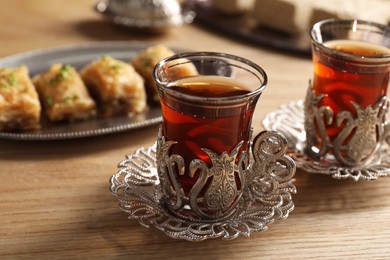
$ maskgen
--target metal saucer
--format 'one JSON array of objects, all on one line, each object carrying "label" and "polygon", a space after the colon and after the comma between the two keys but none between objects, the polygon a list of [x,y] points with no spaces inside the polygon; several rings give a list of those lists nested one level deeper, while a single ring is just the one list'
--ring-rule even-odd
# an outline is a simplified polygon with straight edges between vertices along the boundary
[{"label": "metal saucer", "polygon": [[318,161],[311,158],[304,153],[306,138],[306,134],[304,128],[304,116],[303,112],[304,104],[302,100],[292,102],[283,105],[276,110],[266,115],[262,123],[264,128],[267,130],[279,131],[288,141],[289,150],[288,154],[295,162],[297,167],[309,173],[329,175],[336,179],[352,179],[356,181],[361,180],[375,180],[381,177],[390,175],[390,148],[387,142],[384,142],[379,150],[374,156],[370,163],[363,166],[355,167],[345,167],[341,166],[335,161],[329,158],[323,158],[322,160]]},{"label": "metal saucer", "polygon": [[[296,192],[291,173],[287,169],[281,175],[261,174],[261,178],[256,180],[254,187],[245,194],[245,207],[240,207],[232,217],[223,219],[194,221],[178,217],[168,210],[161,201],[162,195],[158,188],[159,182],[157,171],[156,152],[157,146],[155,144],[145,149],[142,147],[118,164],[119,171],[110,178],[112,194],[119,200],[120,208],[129,215],[128,219],[136,219],[144,227],[154,227],[162,231],[167,235],[176,239],[183,239],[189,241],[199,241],[214,238],[222,238],[223,240],[234,239],[240,236],[249,237],[253,231],[263,231],[268,229],[268,225],[277,220],[285,219],[294,208],[291,194]],[[276,172],[277,165],[272,164]],[[253,196],[252,192],[256,192],[258,196]],[[260,181],[265,185],[257,185]]]}]

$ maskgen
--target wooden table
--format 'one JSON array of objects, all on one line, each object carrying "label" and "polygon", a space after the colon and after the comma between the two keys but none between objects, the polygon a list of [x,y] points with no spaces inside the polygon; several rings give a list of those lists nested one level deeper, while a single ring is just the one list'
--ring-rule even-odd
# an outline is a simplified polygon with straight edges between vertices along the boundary
[{"label": "wooden table", "polygon": [[[24,258],[33,259],[77,258],[90,259],[98,258],[113,259],[271,259],[292,258],[296,259],[311,258],[319,259],[346,258],[390,258],[390,178],[370,182],[338,181],[327,176],[313,175],[299,171],[295,174],[298,192],[294,197],[296,207],[288,219],[271,224],[269,230],[255,233],[249,238],[241,237],[231,241],[217,239],[194,243],[171,239],[159,230],[142,228],[137,221],[129,221],[126,214],[119,210],[117,199],[109,192],[109,179],[117,170],[117,164],[137,148],[150,146],[156,139],[158,125],[137,130],[98,137],[58,141],[22,141],[0,140],[0,259]],[[107,23],[93,8],[96,0],[81,1],[71,0],[36,0],[32,1],[14,0],[2,0],[0,32],[1,45],[0,52],[1,57],[34,49],[95,41],[118,40],[140,40],[196,50],[223,51],[251,59],[268,71],[269,83],[259,102],[252,124],[256,133],[262,129],[261,122],[265,115],[285,103],[303,98],[312,70],[310,58],[291,55],[222,35],[193,24],[174,29],[165,34],[157,35],[145,35]]]}]

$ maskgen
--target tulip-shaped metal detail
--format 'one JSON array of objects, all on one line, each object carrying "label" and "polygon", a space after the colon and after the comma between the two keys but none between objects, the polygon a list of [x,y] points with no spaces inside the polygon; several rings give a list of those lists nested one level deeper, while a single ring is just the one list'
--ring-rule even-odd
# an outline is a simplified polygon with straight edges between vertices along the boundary
[{"label": "tulip-shaped metal detail", "polygon": [[[250,154],[245,151],[240,151],[244,141],[239,142],[232,151],[228,152],[217,153],[209,149],[202,149],[209,158],[207,162],[202,159],[195,159],[188,163],[189,178],[197,178],[194,184],[186,195],[177,176],[185,174],[185,162],[180,155],[170,153],[171,148],[175,145],[176,141],[166,141],[160,130],[157,145],[157,170],[160,182],[159,186],[162,204],[166,206],[172,213],[181,218],[199,221],[213,221],[232,218],[239,212],[245,212],[255,201],[260,200],[268,206],[279,207],[285,203],[284,197],[288,196],[282,192],[296,189],[291,184],[292,177],[295,173],[295,163],[286,155],[287,147],[287,142],[285,138],[274,132],[262,132],[255,139],[252,149],[253,163],[251,163]],[[293,204],[284,206],[289,213],[293,208]],[[286,212],[282,211],[274,213],[285,216]]]},{"label": "tulip-shaped metal detail", "polygon": [[[335,151],[334,153],[337,159],[346,165],[351,165],[351,166],[364,164],[371,155],[377,151],[384,136],[385,118],[388,111],[388,102],[384,96],[374,107],[369,106],[364,108],[354,102],[351,102],[357,113],[357,118],[353,118],[351,113],[344,111],[338,114],[337,119],[337,125],[339,126],[345,122],[345,126],[334,142]],[[345,140],[353,133],[352,137],[346,145],[344,145]]]},{"label": "tulip-shaped metal detail", "polygon": [[[335,115],[332,109],[327,106],[318,107],[320,102],[326,95],[315,95],[312,91],[310,87],[307,93],[304,105],[304,124],[306,135],[306,151],[311,157],[319,159],[331,150],[335,157],[340,164],[348,166],[358,166],[366,164],[370,159],[371,155],[375,153],[378,149],[385,136],[386,118],[389,108],[389,101],[385,96],[380,99],[374,107],[370,106],[362,107],[357,103],[350,101],[356,112],[356,117],[349,111],[342,111]],[[335,138],[331,141],[325,128],[332,124],[342,128]]]},{"label": "tulip-shaped metal detail", "polygon": [[[240,142],[233,150],[230,154],[224,152],[220,155],[208,149],[201,149],[210,157],[212,166],[210,168],[204,161],[197,159],[193,160],[190,165],[190,176],[194,177],[195,172],[199,171],[200,177],[192,188],[189,194],[191,208],[200,216],[204,218],[210,218],[210,211],[214,217],[220,218],[231,213],[242,194],[242,188],[245,184],[244,169],[238,167],[247,157],[246,152],[242,152],[236,165],[236,159],[240,148],[243,142]],[[204,196],[199,200],[202,189],[206,189]],[[238,173],[238,184],[236,181],[235,174]],[[210,181],[209,185],[206,184]]]}]

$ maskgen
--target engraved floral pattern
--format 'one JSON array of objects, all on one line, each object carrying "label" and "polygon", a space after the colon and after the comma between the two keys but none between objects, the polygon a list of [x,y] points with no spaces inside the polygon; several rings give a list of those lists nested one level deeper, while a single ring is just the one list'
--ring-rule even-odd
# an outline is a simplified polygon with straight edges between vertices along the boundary
[{"label": "engraved floral pattern", "polygon": [[[369,157],[372,154],[378,149],[383,136],[385,124],[385,116],[388,110],[388,105],[385,104],[387,97],[383,97],[373,108],[370,106],[363,108],[354,102],[352,104],[356,110],[358,116],[354,119],[350,112],[344,111],[338,114],[337,119],[337,124],[338,126],[345,122],[345,126],[335,141],[334,148],[337,159],[347,165],[362,165]],[[345,140],[354,130],[354,133],[347,145],[343,145]],[[346,156],[343,156],[343,151],[346,151]]]},{"label": "engraved floral pattern", "polygon": [[[219,218],[224,216],[230,214],[229,209],[235,207],[234,201],[237,201],[241,195],[242,191],[238,189],[235,179],[235,173],[238,172],[238,167],[235,162],[238,154],[239,149],[242,145],[241,141],[230,154],[224,152],[220,155],[208,149],[202,149],[210,157],[212,166],[208,167],[206,163],[198,159],[191,162],[190,169],[191,177],[193,177],[195,172],[200,171],[200,176],[189,194],[191,208],[201,217],[207,218],[212,217],[201,210],[198,204],[200,193],[209,179],[211,180],[201,201],[204,205],[207,211],[211,211],[214,218]],[[239,174],[239,180],[243,186],[246,180],[245,179],[241,171]],[[240,161],[246,154],[242,153]]]}]

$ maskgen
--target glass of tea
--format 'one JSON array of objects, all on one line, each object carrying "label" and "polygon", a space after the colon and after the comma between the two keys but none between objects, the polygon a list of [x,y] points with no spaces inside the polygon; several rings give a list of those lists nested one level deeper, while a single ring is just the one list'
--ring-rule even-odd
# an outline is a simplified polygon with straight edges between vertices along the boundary
[{"label": "glass of tea", "polygon": [[314,77],[309,88],[305,102],[305,127],[307,138],[306,152],[313,157],[320,159],[326,157],[335,159],[336,163],[347,166],[360,166],[368,163],[381,144],[383,138],[388,108],[387,94],[390,76],[390,27],[372,22],[357,20],[336,20],[332,19],[322,21],[314,25],[311,31],[312,49],[312,56],[314,67]]},{"label": "glass of tea", "polygon": [[166,175],[159,173],[160,180],[165,187],[165,194],[169,209],[177,212],[186,209],[192,202],[209,200],[208,205],[198,209],[191,209],[199,216],[207,217],[212,215],[222,217],[224,211],[237,202],[243,180],[241,180],[237,172],[237,167],[245,167],[245,163],[241,161],[242,165],[238,165],[242,155],[248,152],[251,135],[251,123],[256,104],[267,83],[267,76],[263,69],[254,63],[244,58],[222,53],[206,52],[192,52],[174,55],[159,62],[155,67],[153,75],[158,89],[162,111],[163,121],[160,129],[159,140],[163,140],[164,145],[158,145],[158,166],[161,172],[165,171]]}]

